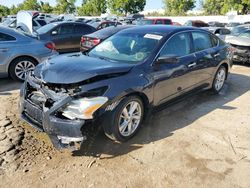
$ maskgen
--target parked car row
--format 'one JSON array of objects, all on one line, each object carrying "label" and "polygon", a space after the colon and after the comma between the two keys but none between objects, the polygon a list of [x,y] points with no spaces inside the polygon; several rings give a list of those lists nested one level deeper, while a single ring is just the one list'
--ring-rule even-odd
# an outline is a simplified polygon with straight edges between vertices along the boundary
[{"label": "parked car row", "polygon": [[[136,21],[136,25],[130,24],[122,25],[122,23],[115,20],[111,21],[98,18],[88,19],[80,19],[73,21],[61,21],[65,19],[69,20],[73,19],[72,15],[61,15],[54,19],[54,16],[46,14],[42,14],[36,11],[20,11],[15,18],[13,15],[4,21],[15,19],[16,20],[15,24],[18,31],[13,31],[11,34],[8,29],[4,28],[5,29],[0,28],[0,33],[2,36],[0,42],[2,52],[1,57],[2,61],[0,64],[0,75],[9,76],[17,80],[23,80],[27,71],[32,70],[38,63],[52,55],[60,53],[78,52],[80,51],[86,53],[106,39],[120,31],[133,27],[147,25],[181,25],[178,23],[174,22],[170,19],[164,18],[156,18],[150,19],[139,16],[137,21],[134,17],[132,21]],[[249,46],[247,42],[248,35],[243,35],[243,37],[239,34],[250,29],[250,25],[249,24],[237,26],[230,30],[225,27],[203,27],[208,25],[201,21],[197,20],[187,22],[186,25],[200,27],[216,35],[231,44],[234,48],[234,60],[240,61],[245,63],[249,63]],[[46,53],[42,50],[35,54],[33,53],[34,49],[29,50],[31,46],[24,47],[30,43],[23,43],[23,50],[18,51],[17,48],[20,40],[15,36],[21,36],[25,37],[34,43],[38,44],[47,50],[51,50],[51,54]],[[40,21],[45,22],[45,25],[39,28],[38,29],[34,23],[39,22]],[[29,58],[25,65],[20,66],[20,62],[21,62],[28,58]],[[218,21],[213,23],[209,25],[219,25]],[[16,72],[16,66],[20,68]],[[47,24],[48,19],[51,23]],[[242,54],[246,54],[242,58]],[[36,57],[38,56],[44,57],[44,58]],[[121,21],[126,19],[125,17]]]}]

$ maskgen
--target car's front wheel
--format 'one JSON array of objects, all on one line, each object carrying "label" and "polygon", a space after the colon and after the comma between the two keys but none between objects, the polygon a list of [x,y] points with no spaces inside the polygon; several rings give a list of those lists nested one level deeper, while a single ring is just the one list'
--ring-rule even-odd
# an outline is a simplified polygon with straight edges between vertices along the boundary
[{"label": "car's front wheel", "polygon": [[139,129],[143,119],[144,115],[144,108],[142,100],[139,97],[135,96],[131,96],[124,98],[115,109],[113,114],[108,119],[104,126],[104,130],[106,135],[113,140],[121,142],[124,142],[128,140],[134,136]]},{"label": "car's front wheel", "polygon": [[31,58],[27,57],[19,57],[21,58],[17,58],[10,64],[9,73],[12,79],[20,81],[23,81],[25,78],[28,71],[30,71],[34,70],[36,65],[37,65],[37,62]]},{"label": "car's front wheel", "polygon": [[221,65],[223,66],[220,66],[215,75],[215,77],[213,83],[212,89],[214,92],[215,93],[219,93],[223,87],[226,79],[227,74],[227,70],[226,70],[225,66]]}]

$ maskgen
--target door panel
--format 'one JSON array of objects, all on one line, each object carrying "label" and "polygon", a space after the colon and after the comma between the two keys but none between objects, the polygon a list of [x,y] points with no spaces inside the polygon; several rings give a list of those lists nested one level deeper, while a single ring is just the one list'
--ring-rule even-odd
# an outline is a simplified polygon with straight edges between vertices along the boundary
[{"label": "door panel", "polygon": [[66,24],[58,27],[54,30],[53,31],[57,30],[57,35],[50,35],[52,36],[52,40],[55,44],[56,45],[56,49],[60,52],[64,52],[69,50],[73,48],[74,47],[74,43],[72,41],[72,37],[74,30],[74,25],[72,24]]},{"label": "door panel", "polygon": [[158,105],[167,101],[181,94],[182,92],[191,90],[196,80],[196,75],[192,72],[194,71],[194,67],[187,67],[191,64],[195,63],[196,58],[193,53],[192,55],[187,56],[180,58],[179,57],[179,62],[175,64],[170,64],[154,65],[154,69],[152,73],[155,85],[154,88],[154,97],[155,105]]},{"label": "door panel", "polygon": [[194,45],[195,54],[197,58],[197,78],[199,78],[200,79],[196,82],[203,83],[207,81],[211,78],[215,61],[215,56],[217,56],[215,48],[212,46],[214,45],[212,40],[211,39],[210,34],[209,34],[205,32],[192,32],[192,36]]},{"label": "door panel", "polygon": [[0,32],[0,72],[5,72],[7,66],[6,65],[9,60],[12,56],[12,53],[15,47],[14,47],[16,43],[16,38],[7,34],[3,33]]},{"label": "door panel", "polygon": [[159,64],[161,65],[154,64],[152,75],[155,84],[154,87],[154,100],[156,106],[167,101],[185,92],[190,90],[194,87],[197,82],[197,77],[196,73],[197,69],[196,64],[196,56],[191,52],[193,51],[192,46],[191,34],[188,32],[177,34],[168,40],[162,49],[159,56],[161,57],[174,56],[178,57],[179,63]]}]

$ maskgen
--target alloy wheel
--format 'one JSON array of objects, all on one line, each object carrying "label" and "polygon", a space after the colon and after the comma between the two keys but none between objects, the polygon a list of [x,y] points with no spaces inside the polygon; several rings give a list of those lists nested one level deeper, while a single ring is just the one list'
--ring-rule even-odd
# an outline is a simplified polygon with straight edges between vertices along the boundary
[{"label": "alloy wheel", "polygon": [[140,104],[136,101],[131,101],[125,106],[121,112],[119,119],[119,131],[121,135],[126,137],[130,136],[135,132],[141,121],[142,117],[142,108]]},{"label": "alloy wheel", "polygon": [[221,68],[218,72],[216,76],[215,83],[214,85],[216,90],[218,91],[223,87],[226,77],[226,72],[224,68]]},{"label": "alloy wheel", "polygon": [[18,78],[22,80],[24,80],[26,76],[26,74],[30,71],[34,70],[35,69],[35,65],[32,62],[28,61],[20,61],[20,62],[16,64],[15,69],[15,73]]}]

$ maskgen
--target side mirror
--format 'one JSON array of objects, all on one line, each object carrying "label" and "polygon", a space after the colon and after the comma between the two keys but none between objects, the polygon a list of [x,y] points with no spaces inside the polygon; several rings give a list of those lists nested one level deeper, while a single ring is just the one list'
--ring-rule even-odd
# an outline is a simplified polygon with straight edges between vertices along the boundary
[{"label": "side mirror", "polygon": [[57,35],[59,33],[55,30],[50,33],[53,35]]},{"label": "side mirror", "polygon": [[179,60],[178,56],[172,55],[170,56],[164,56],[160,57],[156,60],[156,64],[174,64],[179,62]]}]

